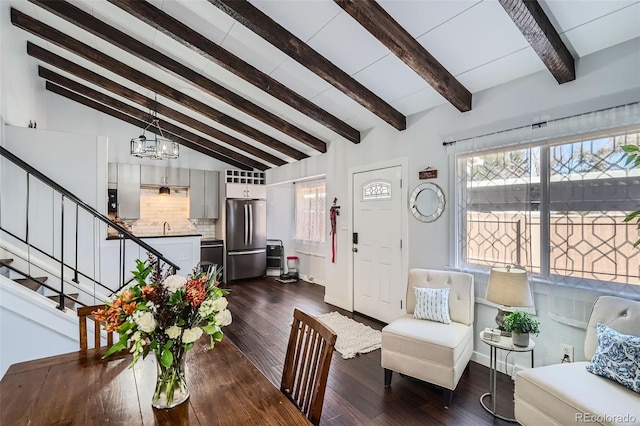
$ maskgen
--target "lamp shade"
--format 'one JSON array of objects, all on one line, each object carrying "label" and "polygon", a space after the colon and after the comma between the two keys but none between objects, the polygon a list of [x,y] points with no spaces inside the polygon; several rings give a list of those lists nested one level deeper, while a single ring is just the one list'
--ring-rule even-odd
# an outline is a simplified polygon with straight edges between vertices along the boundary
[{"label": "lamp shade", "polygon": [[506,268],[492,268],[489,279],[486,296],[486,300],[504,306],[518,307],[531,306],[533,302],[526,270],[508,267]]}]

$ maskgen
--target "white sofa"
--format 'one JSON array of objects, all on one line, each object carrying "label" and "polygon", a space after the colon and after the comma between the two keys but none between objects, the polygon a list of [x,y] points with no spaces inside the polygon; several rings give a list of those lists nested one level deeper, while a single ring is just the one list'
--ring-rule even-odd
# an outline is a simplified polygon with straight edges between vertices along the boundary
[{"label": "white sofa", "polygon": [[[444,405],[449,407],[452,395],[472,355],[474,336],[473,328],[474,314],[474,283],[473,276],[467,273],[419,269],[410,269],[406,297],[406,315],[395,320],[382,329],[381,365],[385,370],[385,386],[389,388],[393,371],[394,371],[441,386],[444,391]],[[451,323],[447,324],[428,320],[415,319],[413,315],[416,303],[414,287],[437,288],[449,288],[449,311]]]},{"label": "white sofa", "polygon": [[[589,361],[550,365],[521,371],[516,374],[514,395],[516,420],[525,426],[562,425],[562,426],[591,424],[598,425],[640,425],[640,395],[610,379],[598,376],[587,371],[585,367]],[[587,330],[584,348],[586,359],[591,360],[597,347],[596,330],[597,323],[603,323],[622,334],[640,335],[640,302],[611,296],[602,296],[595,302],[590,318]]]}]

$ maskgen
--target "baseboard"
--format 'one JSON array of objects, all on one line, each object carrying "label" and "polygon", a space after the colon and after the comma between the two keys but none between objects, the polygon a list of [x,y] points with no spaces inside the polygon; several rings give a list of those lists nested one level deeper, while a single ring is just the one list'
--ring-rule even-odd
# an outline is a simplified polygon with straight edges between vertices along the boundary
[{"label": "baseboard", "polygon": [[347,306],[345,305],[343,300],[329,297],[325,295],[324,300],[324,302],[335,306],[342,309],[352,312],[352,308],[351,306]]},{"label": "baseboard", "polygon": [[306,282],[323,286],[324,288],[325,284],[323,281],[319,280],[312,276],[302,274],[299,278]]},{"label": "baseboard", "polygon": [[[498,360],[497,365],[498,372],[505,373],[506,370],[513,381],[515,375],[518,371],[530,368],[529,364],[525,365],[517,363],[512,363],[513,358],[511,358],[514,354],[512,351],[509,360],[508,370],[505,369],[505,362],[502,360]],[[488,355],[474,351],[472,355],[471,360],[488,368],[490,368],[490,358]],[[526,356],[531,356],[527,351]],[[505,353],[505,351],[499,351]]]}]

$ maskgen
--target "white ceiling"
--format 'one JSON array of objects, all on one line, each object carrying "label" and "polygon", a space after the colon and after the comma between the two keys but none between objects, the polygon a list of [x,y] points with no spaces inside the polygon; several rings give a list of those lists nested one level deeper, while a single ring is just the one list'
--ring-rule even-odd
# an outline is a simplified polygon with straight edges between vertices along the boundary
[{"label": "white ceiling", "polygon": [[[545,69],[542,62],[501,6],[496,0],[378,0],[382,7],[468,89],[472,94]],[[407,116],[448,102],[331,0],[251,0],[254,5],[398,110]],[[205,0],[151,0],[153,4],[252,65],[361,131],[387,124],[359,104],[240,24]],[[72,0],[75,5],[173,58],[327,142],[341,138],[335,133],[281,102],[104,0]],[[541,0],[541,5],[576,59],[633,38],[640,37],[640,1]],[[2,7],[12,6],[216,108],[310,155],[318,154],[308,147],[206,94],[194,86],[125,52],[24,0],[2,1]],[[154,95],[135,84],[15,28],[24,38],[148,96]],[[170,101],[161,101],[273,154],[278,153]]]}]

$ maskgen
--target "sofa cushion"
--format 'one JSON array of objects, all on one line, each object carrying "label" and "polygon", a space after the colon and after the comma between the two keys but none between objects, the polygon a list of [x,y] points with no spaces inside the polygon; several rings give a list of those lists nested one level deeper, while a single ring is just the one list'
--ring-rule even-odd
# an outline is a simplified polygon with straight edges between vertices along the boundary
[{"label": "sofa cushion", "polygon": [[564,425],[587,423],[598,424],[633,424],[640,421],[640,397],[634,392],[611,380],[587,372],[585,368],[588,362],[576,362],[546,366],[524,370],[517,373],[515,382],[516,418],[523,423],[522,417],[518,411],[524,404],[544,409],[544,414],[549,417]]},{"label": "sofa cushion", "polygon": [[385,351],[396,351],[418,359],[428,359],[433,362],[452,368],[460,358],[467,344],[473,337],[473,327],[454,322],[447,324],[426,320],[415,319],[411,313],[406,315],[394,321],[382,329],[382,346]]},{"label": "sofa cushion", "polygon": [[449,303],[448,303],[450,288],[443,288],[439,289],[414,287],[416,298],[416,303],[414,311],[414,318],[419,319],[431,320],[447,324],[452,323],[449,314]]},{"label": "sofa cushion", "polygon": [[414,287],[428,288],[450,288],[449,303],[449,309],[450,317],[453,322],[457,322],[469,325],[473,324],[474,318],[474,307],[475,303],[474,292],[474,280],[473,275],[460,272],[442,271],[414,268],[409,271],[407,291],[406,292],[406,313],[413,314],[416,301],[415,296]]},{"label": "sofa cushion", "polygon": [[590,364],[585,367],[591,373],[611,379],[640,394],[640,337],[620,333],[604,324],[598,322],[597,327],[597,334],[598,346]]},{"label": "sofa cushion", "polygon": [[605,324],[621,333],[635,335],[640,329],[640,301],[633,300],[612,296],[601,296],[597,300],[593,307],[587,328],[584,351],[585,351],[585,359],[590,360],[593,356],[598,345],[596,327],[599,322]]}]

